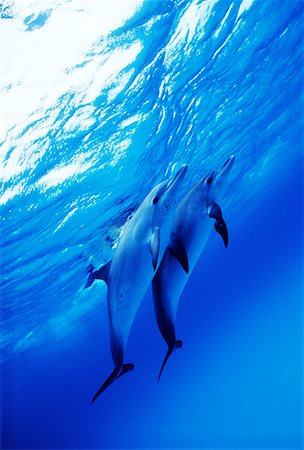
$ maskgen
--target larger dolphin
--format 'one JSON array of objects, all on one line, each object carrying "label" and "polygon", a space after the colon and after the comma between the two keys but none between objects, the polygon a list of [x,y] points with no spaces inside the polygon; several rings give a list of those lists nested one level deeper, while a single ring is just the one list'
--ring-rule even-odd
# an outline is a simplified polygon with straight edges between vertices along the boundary
[{"label": "larger dolphin", "polygon": [[159,380],[165,365],[169,357],[174,350],[182,346],[182,341],[176,340],[175,331],[175,320],[180,297],[192,271],[210,235],[214,223],[215,229],[221,235],[226,248],[228,244],[228,233],[219,204],[220,204],[225,190],[228,175],[234,162],[234,156],[231,156],[218,172],[213,172],[207,177],[202,178],[187,194],[178,205],[172,231],[171,243],[165,253],[160,266],[152,282],[153,288],[154,308],[159,329],[168,346],[168,350],[161,368],[158,379]]},{"label": "larger dolphin", "polygon": [[177,197],[180,185],[187,171],[187,165],[183,165],[174,177],[159,184],[149,193],[134,215],[126,224],[112,260],[100,269],[91,274],[86,287],[90,285],[94,279],[102,279],[107,283],[108,289],[107,298],[111,353],[115,367],[113,371],[93,397],[92,402],[116,379],[134,368],[134,364],[124,363],[124,354],[131,326],[147,289],[151,282],[160,263],[164,253],[169,243],[173,220],[177,203]]}]

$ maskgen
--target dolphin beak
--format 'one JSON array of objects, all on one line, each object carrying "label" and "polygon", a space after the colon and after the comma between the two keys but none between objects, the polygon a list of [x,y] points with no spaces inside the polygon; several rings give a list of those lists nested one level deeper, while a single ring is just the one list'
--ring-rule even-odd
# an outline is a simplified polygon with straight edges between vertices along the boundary
[{"label": "dolphin beak", "polygon": [[181,166],[181,167],[175,175],[166,182],[165,181],[162,187],[154,198],[153,201],[154,204],[157,204],[162,195],[173,188],[174,188],[175,185],[180,183],[183,179],[189,167],[185,164]]},{"label": "dolphin beak", "polygon": [[188,168],[187,164],[183,164],[176,174],[169,180],[167,185],[164,191],[165,192],[170,189],[183,180],[187,172]]},{"label": "dolphin beak", "polygon": [[223,166],[221,170],[220,171],[221,174],[226,173],[228,173],[231,169],[233,165],[235,160],[235,156],[233,155],[231,155],[226,161]]}]

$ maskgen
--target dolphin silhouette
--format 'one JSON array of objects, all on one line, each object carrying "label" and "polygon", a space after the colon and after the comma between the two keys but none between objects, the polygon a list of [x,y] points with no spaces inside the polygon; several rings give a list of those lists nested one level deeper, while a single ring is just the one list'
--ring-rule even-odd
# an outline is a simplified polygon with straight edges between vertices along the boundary
[{"label": "dolphin silhouette", "polygon": [[171,241],[165,253],[155,276],[152,282],[154,306],[158,327],[167,344],[168,349],[159,373],[158,382],[168,359],[174,350],[182,346],[182,340],[176,340],[175,329],[175,320],[180,297],[191,273],[211,233],[213,222],[210,218],[215,220],[215,229],[222,237],[225,247],[228,247],[228,231],[219,206],[225,190],[227,178],[235,159],[232,155],[219,171],[211,173],[208,177],[204,177],[196,184],[192,188],[181,201],[177,207],[172,230]]},{"label": "dolphin silhouette", "polygon": [[136,314],[148,287],[152,280],[170,240],[171,230],[177,202],[179,187],[187,171],[187,165],[183,165],[171,179],[164,181],[158,185],[150,192],[132,217],[126,224],[112,260],[98,270],[91,273],[85,287],[89,287],[95,279],[101,279],[105,281],[108,287],[107,298],[111,353],[115,367],[113,371],[93,397],[92,404],[100,394],[118,378],[134,368],[133,364],[124,362],[124,354],[130,330]]}]

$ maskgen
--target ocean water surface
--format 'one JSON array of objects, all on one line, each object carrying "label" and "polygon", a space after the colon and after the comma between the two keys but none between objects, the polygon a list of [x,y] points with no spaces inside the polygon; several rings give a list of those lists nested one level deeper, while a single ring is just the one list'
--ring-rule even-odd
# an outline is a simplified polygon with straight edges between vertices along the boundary
[{"label": "ocean water surface", "polygon": [[[1,49],[0,169],[1,241],[1,449],[106,449],[303,448],[303,39],[304,3],[300,0],[107,0],[35,1],[8,0],[0,3]],[[113,368],[109,347],[105,284],[97,281],[90,289],[84,290],[89,264],[99,266],[113,256],[123,225],[154,186],[186,163],[189,168],[180,193],[181,199],[198,179],[222,165],[232,153],[236,157],[221,207],[231,236],[227,250],[214,231],[183,293],[177,319],[177,337],[183,339],[184,346],[170,358],[159,385],[155,382],[166,348],[155,322],[151,290],[147,292],[133,326],[127,349],[127,360],[135,363],[135,370],[115,382],[92,406],[90,399]]]}]

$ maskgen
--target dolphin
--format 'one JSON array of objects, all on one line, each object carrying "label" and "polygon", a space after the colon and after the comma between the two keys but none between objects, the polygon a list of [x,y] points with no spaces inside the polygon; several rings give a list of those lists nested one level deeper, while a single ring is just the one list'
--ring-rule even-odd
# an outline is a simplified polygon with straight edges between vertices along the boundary
[{"label": "dolphin", "polygon": [[150,192],[129,221],[127,221],[121,237],[119,241],[112,260],[98,270],[91,272],[85,287],[89,287],[95,279],[103,279],[108,285],[107,297],[108,315],[110,334],[110,342],[112,358],[115,366],[113,371],[93,397],[92,404],[100,394],[118,378],[134,368],[133,364],[124,362],[125,350],[131,326],[148,287],[152,280],[169,243],[174,215],[177,204],[179,188],[188,168],[187,165],[183,165],[173,177],[160,183]]},{"label": "dolphin", "polygon": [[234,156],[230,156],[221,169],[203,178],[197,183],[192,188],[180,202],[177,207],[172,230],[171,241],[165,253],[152,283],[154,308],[159,329],[168,347],[158,378],[158,382],[168,359],[174,350],[182,346],[182,340],[176,340],[175,329],[175,320],[179,302],[182,292],[197,261],[204,248],[211,233],[214,219],[215,230],[220,234],[226,248],[228,244],[228,231],[219,204],[222,199],[226,186],[226,181],[234,162]]}]

